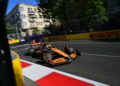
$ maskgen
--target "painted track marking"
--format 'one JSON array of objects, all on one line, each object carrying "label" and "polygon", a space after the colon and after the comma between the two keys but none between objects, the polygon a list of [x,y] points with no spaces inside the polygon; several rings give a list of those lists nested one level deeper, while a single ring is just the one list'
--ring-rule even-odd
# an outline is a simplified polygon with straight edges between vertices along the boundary
[{"label": "painted track marking", "polygon": [[[23,68],[23,75],[34,81],[40,85],[41,86],[40,84],[42,82],[43,85],[42,86],[46,86],[45,83],[45,82],[47,83],[51,83],[47,86],[54,86],[54,85],[56,86],[54,80],[56,80],[56,79],[55,77],[59,76],[63,78],[63,79],[59,78],[58,77],[57,82],[60,82],[64,84],[61,86],[70,86],[68,85],[77,86],[110,86],[96,81],[95,81],[81,77],[67,73],[61,71],[46,67],[30,62],[24,60],[20,60],[23,62],[27,64],[27,63],[32,65],[27,65],[28,67]],[[67,77],[68,81],[67,81],[69,84],[66,84],[65,85],[64,79],[66,79]],[[44,78],[47,77],[50,75],[52,78],[52,80],[50,77],[48,81],[48,78]],[[76,82],[79,83],[75,85],[75,84],[71,82]],[[50,81],[53,80],[53,82]],[[59,83],[58,86],[60,86]],[[70,84],[70,83],[72,84],[70,85]],[[43,81],[44,80],[46,81]],[[84,84],[86,85],[83,85]]]},{"label": "painted track marking", "polygon": [[93,54],[83,53],[81,54],[86,55],[97,56],[110,57],[119,57],[120,59],[120,56],[115,56],[109,55],[97,54]]}]

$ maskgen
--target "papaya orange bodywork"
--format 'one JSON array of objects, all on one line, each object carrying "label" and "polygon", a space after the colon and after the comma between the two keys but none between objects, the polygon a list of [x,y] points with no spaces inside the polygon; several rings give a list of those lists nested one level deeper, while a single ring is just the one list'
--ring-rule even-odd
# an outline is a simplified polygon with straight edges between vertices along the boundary
[{"label": "papaya orange bodywork", "polygon": [[73,59],[74,59],[78,56],[74,53],[70,55]]},{"label": "papaya orange bodywork", "polygon": [[56,48],[51,48],[52,51],[56,52],[65,57],[69,57],[70,56],[60,50]]},{"label": "papaya orange bodywork", "polygon": [[58,58],[52,61],[53,63],[57,63],[66,62],[66,61],[63,57],[59,57],[61,58]]}]

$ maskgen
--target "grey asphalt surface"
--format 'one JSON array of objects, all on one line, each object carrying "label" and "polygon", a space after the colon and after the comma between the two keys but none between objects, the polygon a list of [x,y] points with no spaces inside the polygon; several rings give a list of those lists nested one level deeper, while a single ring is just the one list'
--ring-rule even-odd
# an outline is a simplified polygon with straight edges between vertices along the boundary
[{"label": "grey asphalt surface", "polygon": [[[82,55],[81,55],[79,60],[74,60],[71,64],[67,64],[54,67],[52,67],[52,68],[66,72],[79,76],[94,80],[99,82],[107,84],[113,86],[120,86],[120,53],[120,42],[100,42],[85,40],[78,41],[80,40],[76,41],[66,41],[50,42],[55,45],[54,46],[58,48],[63,49],[65,45],[68,45],[78,49],[81,51]],[[27,60],[41,65],[45,65],[41,63],[40,63],[39,59],[35,59],[31,57],[27,56],[24,56],[24,54],[26,51],[27,45],[26,47],[24,46],[25,47],[21,47],[14,49],[14,50],[20,54],[22,59]]]},{"label": "grey asphalt surface", "polygon": [[26,77],[24,77],[25,86],[40,86],[28,78]]}]

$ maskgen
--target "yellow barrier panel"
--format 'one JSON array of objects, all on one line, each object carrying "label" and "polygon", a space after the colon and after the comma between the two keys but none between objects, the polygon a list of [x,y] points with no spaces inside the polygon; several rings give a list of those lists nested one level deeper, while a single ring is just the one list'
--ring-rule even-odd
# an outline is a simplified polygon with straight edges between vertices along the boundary
[{"label": "yellow barrier panel", "polygon": [[70,35],[56,36],[51,36],[46,38],[46,40],[53,41],[59,41],[72,40],[77,40],[90,39],[102,39],[115,38],[120,38],[120,30],[114,30],[112,31],[97,32],[92,32],[88,33],[74,34]]},{"label": "yellow barrier panel", "polygon": [[80,40],[85,39],[89,39],[89,33],[85,33],[83,34],[70,35],[66,35],[66,39],[69,40]]},{"label": "yellow barrier panel", "polygon": [[60,41],[65,41],[66,39],[65,35],[61,36],[53,36],[49,37],[49,41],[57,41],[62,40]]},{"label": "yellow barrier panel", "polygon": [[115,30],[117,31],[112,31],[98,32],[94,32],[89,34],[90,39],[109,39],[113,38],[111,39],[120,38],[120,30]]},{"label": "yellow barrier panel", "polygon": [[25,86],[23,79],[22,68],[19,55],[13,51],[13,52],[16,56],[16,60],[15,58],[12,62],[15,76],[15,78],[17,86]]},{"label": "yellow barrier panel", "polygon": [[11,44],[15,44],[20,42],[20,40],[16,39],[11,39],[13,40],[9,40],[8,43]]}]

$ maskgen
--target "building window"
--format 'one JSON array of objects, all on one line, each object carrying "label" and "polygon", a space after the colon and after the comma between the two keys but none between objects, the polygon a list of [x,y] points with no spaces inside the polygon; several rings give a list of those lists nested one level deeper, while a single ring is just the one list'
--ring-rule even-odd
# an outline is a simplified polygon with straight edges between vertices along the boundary
[{"label": "building window", "polygon": [[39,22],[36,22],[37,26],[39,26]]},{"label": "building window", "polygon": [[24,27],[27,26],[27,22],[22,22],[22,26]]},{"label": "building window", "polygon": [[42,25],[42,22],[39,22],[39,25]]},{"label": "building window", "polygon": [[19,10],[22,11],[24,10],[24,7],[19,7]]},{"label": "building window", "polygon": [[33,27],[33,23],[30,23],[30,27]]},{"label": "building window", "polygon": [[42,22],[36,22],[37,26],[42,25]]},{"label": "building window", "polygon": [[44,22],[50,22],[49,19],[45,19]]},{"label": "building window", "polygon": [[36,24],[34,23],[30,23],[31,28],[32,27],[36,27]]},{"label": "building window", "polygon": [[38,12],[38,9],[36,8],[33,9],[35,10],[33,11]]},{"label": "building window", "polygon": [[28,8],[28,11],[29,13],[33,13],[34,12],[32,8]]},{"label": "building window", "polygon": [[27,17],[25,16],[27,15],[23,14],[20,16],[22,20],[23,19]]},{"label": "building window", "polygon": [[45,25],[46,28],[48,25]]}]

